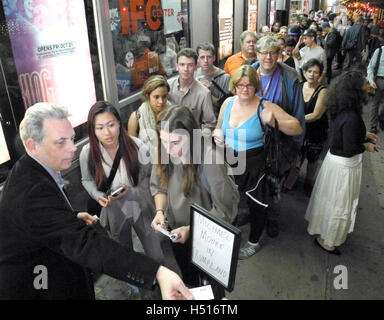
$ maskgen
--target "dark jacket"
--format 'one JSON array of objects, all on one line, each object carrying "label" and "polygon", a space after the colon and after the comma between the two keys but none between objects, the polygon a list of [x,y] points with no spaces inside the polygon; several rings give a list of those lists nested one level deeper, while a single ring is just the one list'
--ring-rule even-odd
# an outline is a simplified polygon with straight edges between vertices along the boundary
[{"label": "dark jacket", "polygon": [[[90,275],[89,269],[106,274],[121,280],[130,282],[136,285],[152,288],[159,264],[147,257],[123,247],[92,227],[87,226],[83,221],[78,219],[54,180],[44,168],[28,155],[24,155],[17,162],[12,169],[5,184],[0,202],[0,299],[94,299],[93,281]],[[48,289],[36,289],[36,282],[43,273],[39,273],[37,266],[44,266],[47,271]]]},{"label": "dark jacket", "polygon": [[[271,101],[279,106],[285,111],[292,116],[299,120],[301,126],[303,130],[302,134],[297,136],[291,136],[296,142],[299,149],[303,143],[303,139],[305,135],[305,125],[304,102],[302,92],[302,87],[299,82],[296,70],[281,62],[278,62],[278,67],[282,70],[281,74],[282,94],[282,101]],[[260,64],[258,61],[251,65],[257,70]]]},{"label": "dark jacket", "polygon": [[356,46],[354,49],[360,52],[365,48],[367,41],[366,34],[363,30],[363,26],[361,25],[355,24],[347,30],[347,31],[343,38],[342,45],[342,50],[346,50],[346,46],[349,41],[357,40],[356,41]]},{"label": "dark jacket", "polygon": [[[281,71],[281,77],[280,81],[282,89],[282,94],[281,101],[271,101],[278,105],[286,112],[297,119],[299,121],[302,128],[302,134],[295,136],[289,136],[281,132],[280,137],[283,147],[281,151],[284,155],[284,158],[288,161],[279,170],[281,172],[285,172],[292,168],[296,165],[296,160],[299,155],[299,151],[303,143],[305,132],[305,125],[304,102],[302,92],[302,87],[298,79],[296,70],[281,62],[278,62],[278,66]],[[251,65],[256,69],[259,68],[260,63],[258,62]]]},{"label": "dark jacket", "polygon": [[327,58],[333,58],[338,51],[340,50],[342,41],[342,37],[341,36],[337,30],[332,28],[328,33],[324,42],[324,48],[326,52]]}]

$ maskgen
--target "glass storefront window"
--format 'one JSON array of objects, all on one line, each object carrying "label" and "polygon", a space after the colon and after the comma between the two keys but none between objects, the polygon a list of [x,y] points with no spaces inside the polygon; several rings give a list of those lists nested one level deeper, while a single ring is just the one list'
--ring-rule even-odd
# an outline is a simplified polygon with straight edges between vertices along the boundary
[{"label": "glass storefront window", "polygon": [[86,122],[89,109],[96,100],[85,13],[84,2],[72,0],[35,0],[33,1],[21,1],[14,7],[8,6],[5,15],[8,27],[14,60],[17,69],[19,85],[21,90],[25,109],[39,102],[49,102],[67,107],[71,115],[70,120],[74,127]]},{"label": "glass storefront window", "polygon": [[272,24],[273,25],[275,21],[276,11],[276,2],[275,0],[271,0],[270,2],[269,13],[269,27],[272,28]]},{"label": "glass storefront window", "polygon": [[0,2],[0,62],[1,66],[0,83],[0,184],[4,181],[10,169],[24,151],[23,147],[18,136],[18,128],[26,109],[37,102],[49,102],[67,107],[72,116],[70,120],[75,128],[76,142],[87,136],[86,122],[89,109],[96,100],[103,98],[97,48],[92,0],[32,0],[28,1],[4,0]]},{"label": "glass storefront window", "polygon": [[233,22],[233,14],[234,10],[233,5],[233,0],[220,0],[218,9],[219,25],[219,34],[218,55],[218,59],[221,60],[230,56],[233,54],[233,31],[234,27]]},{"label": "glass storefront window", "polygon": [[247,0],[248,17],[247,20],[247,30],[256,32],[257,30],[257,13],[258,15],[257,8],[257,4],[258,6],[257,0]]},{"label": "glass storefront window", "polygon": [[299,15],[300,13],[301,15],[302,7],[302,0],[293,0],[290,2],[289,23],[291,26],[293,23],[293,19]]},{"label": "glass storefront window", "polygon": [[110,24],[113,42],[118,98],[122,100],[134,92],[141,89],[144,83],[150,76],[158,74],[169,77],[176,73],[176,56],[179,49],[189,46],[188,17],[188,1],[176,0],[109,0],[110,16]]}]

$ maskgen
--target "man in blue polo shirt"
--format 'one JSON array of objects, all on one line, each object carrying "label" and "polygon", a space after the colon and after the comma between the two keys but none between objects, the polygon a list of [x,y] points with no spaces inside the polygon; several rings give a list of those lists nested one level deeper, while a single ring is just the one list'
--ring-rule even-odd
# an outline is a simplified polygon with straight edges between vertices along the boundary
[{"label": "man in blue polo shirt", "polygon": [[[278,61],[280,47],[278,42],[272,36],[266,36],[257,41],[256,48],[258,61],[252,65],[257,71],[260,77],[262,89],[257,95],[263,97],[267,100],[277,104],[288,113],[299,120],[303,131],[301,135],[290,137],[282,135],[282,139],[292,139],[294,143],[290,151],[290,158],[293,160],[286,164],[285,168],[279,168],[280,172],[284,172],[285,177],[296,163],[305,133],[304,102],[302,94],[302,89],[295,70],[287,65]],[[278,224],[279,210],[278,206],[279,202],[273,204],[267,221],[267,233],[270,237],[274,237],[278,236],[279,232]]]}]

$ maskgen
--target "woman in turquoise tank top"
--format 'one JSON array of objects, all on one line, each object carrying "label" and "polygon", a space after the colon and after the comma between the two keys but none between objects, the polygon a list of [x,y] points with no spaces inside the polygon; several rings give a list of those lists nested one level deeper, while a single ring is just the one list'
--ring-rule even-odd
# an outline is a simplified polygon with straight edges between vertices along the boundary
[{"label": "woman in turquoise tank top", "polygon": [[[277,120],[279,130],[288,135],[299,135],[302,131],[299,121],[285,112],[282,108],[275,104],[262,99],[254,94],[260,91],[261,85],[256,70],[248,65],[243,65],[233,75],[230,82],[230,90],[236,95],[227,99],[223,104],[221,108],[216,129],[213,134],[216,144],[227,149],[226,155],[232,151],[239,161],[245,161],[245,170],[242,174],[234,175],[237,184],[241,193],[247,195],[251,228],[248,242],[246,246],[240,250],[240,259],[245,259],[256,253],[260,247],[259,239],[263,231],[267,215],[266,202],[265,180],[263,176],[265,161],[262,123],[274,127]],[[231,164],[238,167],[241,163]],[[247,192],[254,189],[253,193]]]}]

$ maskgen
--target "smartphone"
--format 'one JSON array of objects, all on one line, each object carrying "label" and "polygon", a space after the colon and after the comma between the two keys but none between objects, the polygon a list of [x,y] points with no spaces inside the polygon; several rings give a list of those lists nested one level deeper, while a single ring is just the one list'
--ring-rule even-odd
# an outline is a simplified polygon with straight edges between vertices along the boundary
[{"label": "smartphone", "polygon": [[117,189],[111,192],[110,196],[115,197],[119,195],[126,190],[125,189],[122,185],[121,187],[120,187]]},{"label": "smartphone", "polygon": [[179,238],[178,234],[172,234],[168,231],[162,228],[162,227],[159,223],[156,227],[157,230],[163,234],[167,236],[173,241],[175,241]]}]

